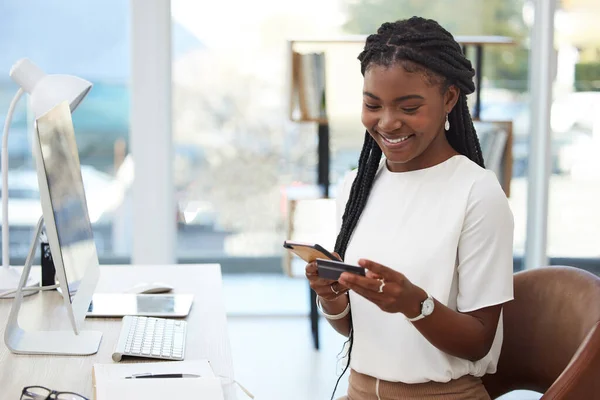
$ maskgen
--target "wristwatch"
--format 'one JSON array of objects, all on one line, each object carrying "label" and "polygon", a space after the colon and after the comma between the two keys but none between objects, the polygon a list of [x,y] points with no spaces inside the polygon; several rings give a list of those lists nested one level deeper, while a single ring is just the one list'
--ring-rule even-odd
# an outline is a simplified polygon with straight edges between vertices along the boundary
[{"label": "wristwatch", "polygon": [[421,303],[421,313],[419,316],[412,318],[408,318],[407,316],[407,320],[411,322],[417,321],[426,317],[427,316],[431,315],[434,310],[435,304],[435,303],[432,297],[428,294],[427,293],[427,298],[422,302]]}]

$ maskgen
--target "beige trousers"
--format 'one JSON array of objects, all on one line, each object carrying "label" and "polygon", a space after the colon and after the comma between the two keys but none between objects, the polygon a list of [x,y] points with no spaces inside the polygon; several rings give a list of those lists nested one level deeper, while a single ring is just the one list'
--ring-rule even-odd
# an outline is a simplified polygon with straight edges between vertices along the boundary
[{"label": "beige trousers", "polygon": [[432,382],[416,384],[409,384],[379,380],[373,377],[351,370],[349,380],[348,395],[337,400],[427,400],[431,399],[440,400],[492,400],[485,389],[480,378],[467,375],[455,380],[450,381],[446,383]]}]

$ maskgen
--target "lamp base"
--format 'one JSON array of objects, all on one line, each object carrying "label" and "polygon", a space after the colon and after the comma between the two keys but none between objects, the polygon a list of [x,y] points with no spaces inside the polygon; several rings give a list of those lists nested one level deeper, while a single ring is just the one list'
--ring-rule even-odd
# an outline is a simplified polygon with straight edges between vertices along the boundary
[{"label": "lamp base", "polygon": [[[16,289],[18,287],[21,276],[22,268],[7,267],[0,267],[0,294],[11,290],[15,291],[14,293],[1,297],[0,299],[9,298],[14,298],[16,294]],[[31,277],[29,277],[24,287],[32,287],[39,286],[40,284],[39,280]],[[23,291],[23,296],[28,296],[37,293],[36,291]]]}]

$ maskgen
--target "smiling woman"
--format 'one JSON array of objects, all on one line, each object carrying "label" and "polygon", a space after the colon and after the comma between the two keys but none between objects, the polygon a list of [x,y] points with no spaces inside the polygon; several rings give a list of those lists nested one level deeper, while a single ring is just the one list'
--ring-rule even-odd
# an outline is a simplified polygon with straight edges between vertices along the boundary
[{"label": "smiling woman", "polygon": [[494,173],[484,168],[481,150],[466,102],[466,94],[473,92],[473,69],[451,34],[434,21],[415,17],[407,20],[383,24],[375,34],[368,37],[364,50],[359,57],[364,78],[362,120],[366,133],[357,171],[350,172],[338,194],[338,236],[334,251],[348,264],[357,264],[367,270],[366,276],[343,273],[337,282],[318,277],[314,264],[307,265],[306,275],[317,294],[322,313],[336,330],[350,338],[348,366],[351,370],[348,394],[350,400],[435,399],[453,400],[490,399],[480,379],[484,374],[495,372],[502,342],[501,306],[512,299],[513,217],[506,198]]},{"label": "smiling woman", "polygon": [[449,144],[444,133],[444,126],[450,112],[458,101],[459,90],[453,85],[441,91],[439,85],[430,83],[424,73],[410,72],[403,68],[375,65],[366,70],[364,81],[364,105],[362,115],[362,121],[370,134],[385,154],[389,168],[394,172],[400,172],[424,168],[438,163],[456,152]]}]

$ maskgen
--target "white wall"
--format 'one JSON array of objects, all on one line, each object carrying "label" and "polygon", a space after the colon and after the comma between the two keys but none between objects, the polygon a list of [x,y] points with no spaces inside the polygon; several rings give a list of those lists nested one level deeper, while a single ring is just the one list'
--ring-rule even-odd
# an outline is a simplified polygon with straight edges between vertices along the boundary
[{"label": "white wall", "polygon": [[168,264],[175,263],[176,217],[172,171],[171,98],[171,0],[130,0],[131,30],[131,114],[130,145],[135,167],[135,177],[132,188],[133,234],[132,264]]}]

